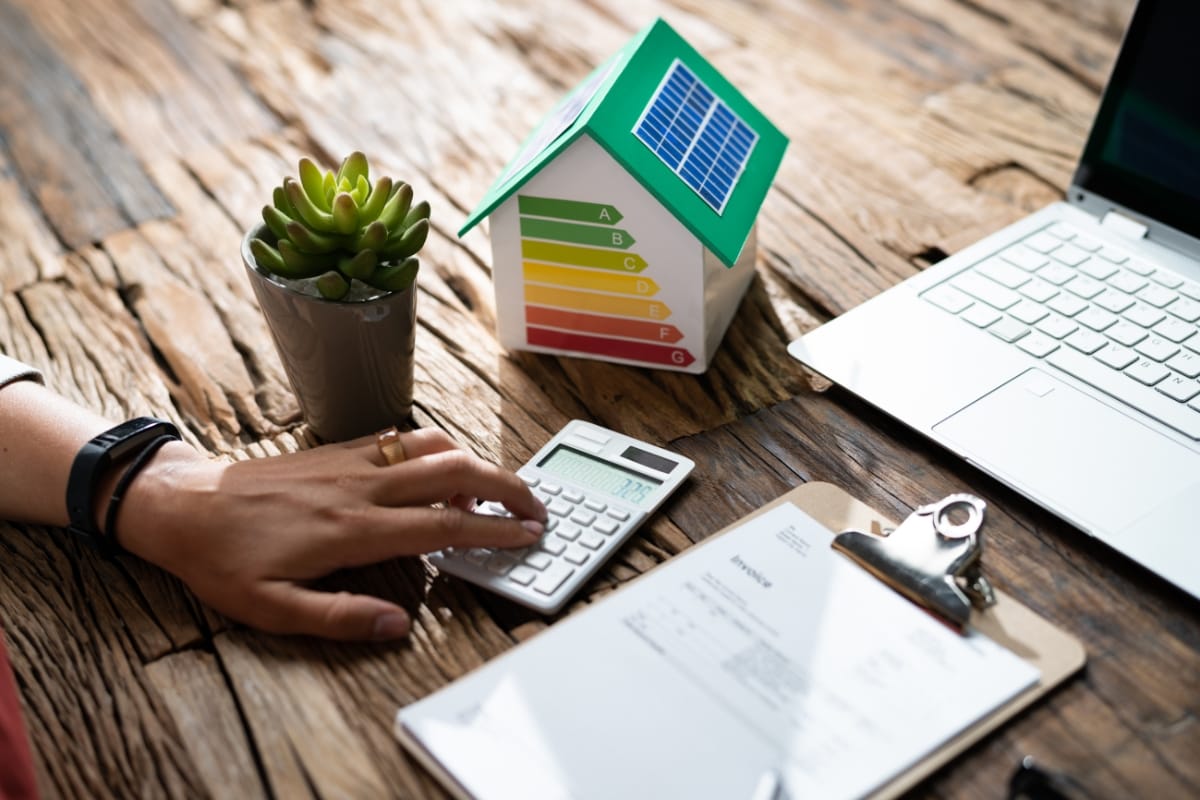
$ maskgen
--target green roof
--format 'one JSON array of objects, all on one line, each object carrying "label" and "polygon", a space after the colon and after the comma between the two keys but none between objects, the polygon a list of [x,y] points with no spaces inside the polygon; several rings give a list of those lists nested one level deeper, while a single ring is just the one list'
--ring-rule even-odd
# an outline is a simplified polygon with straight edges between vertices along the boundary
[{"label": "green roof", "polygon": [[[460,229],[460,237],[489,214],[586,131],[728,267],[736,262],[787,147],[787,138],[732,85],[661,18],[640,33],[569,93],[535,130]],[[759,136],[721,214],[718,213],[633,132],[643,113],[676,59]],[[595,91],[575,120],[552,141],[542,144],[540,139],[553,132],[553,121],[594,87]]]}]

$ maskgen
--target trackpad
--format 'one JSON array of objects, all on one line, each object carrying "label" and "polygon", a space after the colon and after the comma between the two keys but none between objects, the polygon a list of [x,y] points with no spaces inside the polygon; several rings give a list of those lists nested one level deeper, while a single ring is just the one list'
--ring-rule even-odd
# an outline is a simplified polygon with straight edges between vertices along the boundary
[{"label": "trackpad", "polygon": [[1037,369],[1030,369],[937,425],[933,429],[969,459],[1094,533],[1104,532],[1107,539],[1193,483],[1200,466],[1200,456],[1132,418]]}]

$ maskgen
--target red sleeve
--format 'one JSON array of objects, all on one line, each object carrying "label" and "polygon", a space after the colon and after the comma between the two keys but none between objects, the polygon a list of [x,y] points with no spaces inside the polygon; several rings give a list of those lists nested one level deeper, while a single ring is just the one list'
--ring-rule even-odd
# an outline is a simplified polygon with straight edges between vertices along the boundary
[{"label": "red sleeve", "polygon": [[32,762],[32,756],[22,723],[20,706],[15,684],[13,680],[2,633],[0,633],[0,800],[33,800],[38,797]]}]

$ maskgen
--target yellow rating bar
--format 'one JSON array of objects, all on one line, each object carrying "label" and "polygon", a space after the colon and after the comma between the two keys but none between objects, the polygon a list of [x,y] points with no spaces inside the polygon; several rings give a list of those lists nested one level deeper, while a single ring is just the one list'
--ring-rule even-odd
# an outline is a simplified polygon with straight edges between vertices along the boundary
[{"label": "yellow rating bar", "polygon": [[666,320],[672,313],[668,306],[661,302],[639,298],[611,295],[534,285],[525,285],[525,299],[527,304],[587,311],[599,314],[608,314],[656,320]]},{"label": "yellow rating bar", "polygon": [[524,276],[526,281],[633,295],[652,296],[658,293],[660,286],[650,278],[635,275],[625,275],[586,269],[578,269],[524,261]]},{"label": "yellow rating bar", "polygon": [[617,250],[583,247],[528,239],[522,241],[522,254],[524,258],[585,267],[591,267],[629,273],[640,273],[646,268],[647,262],[638,255]]}]

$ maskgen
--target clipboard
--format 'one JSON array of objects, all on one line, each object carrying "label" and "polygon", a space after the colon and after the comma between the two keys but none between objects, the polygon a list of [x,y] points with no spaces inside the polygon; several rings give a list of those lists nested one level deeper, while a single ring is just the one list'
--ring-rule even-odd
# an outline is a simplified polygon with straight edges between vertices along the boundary
[{"label": "clipboard", "polygon": [[[995,730],[1082,668],[1086,661],[1086,651],[1077,639],[1048,622],[1003,591],[994,591],[994,603],[985,609],[972,609],[969,626],[1007,649],[1034,668],[1039,676],[1035,682],[976,722],[965,726],[934,751],[916,761],[868,796],[881,799],[897,797],[908,791],[991,732]],[[694,547],[633,581],[630,585],[650,579],[666,565],[700,551],[729,532],[786,503],[791,503],[831,531],[858,530],[883,538],[896,527],[894,523],[833,484],[811,481],[796,488],[723,529]],[[398,712],[394,731],[399,741],[454,797],[468,800],[471,796],[452,774],[436,759],[402,722]],[[554,635],[553,627],[499,657],[505,658],[543,636]],[[610,601],[611,596],[598,602],[594,607]]]}]

